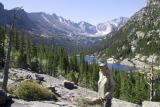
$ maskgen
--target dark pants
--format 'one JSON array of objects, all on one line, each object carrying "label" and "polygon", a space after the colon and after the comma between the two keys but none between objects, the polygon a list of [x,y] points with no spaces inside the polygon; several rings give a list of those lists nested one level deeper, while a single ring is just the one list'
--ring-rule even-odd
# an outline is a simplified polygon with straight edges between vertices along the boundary
[{"label": "dark pants", "polygon": [[103,107],[111,107],[112,101],[112,99],[106,99],[103,103]]}]

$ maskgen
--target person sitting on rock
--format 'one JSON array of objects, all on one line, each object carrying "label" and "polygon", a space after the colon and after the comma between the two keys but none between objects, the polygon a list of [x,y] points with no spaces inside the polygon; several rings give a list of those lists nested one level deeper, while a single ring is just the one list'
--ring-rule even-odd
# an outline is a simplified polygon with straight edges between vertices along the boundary
[{"label": "person sitting on rock", "polygon": [[105,63],[100,63],[99,66],[100,71],[99,72],[98,90],[98,98],[101,100],[104,107],[111,107],[112,98],[112,94],[114,89],[114,82],[111,76],[108,68],[107,65],[103,64]]}]

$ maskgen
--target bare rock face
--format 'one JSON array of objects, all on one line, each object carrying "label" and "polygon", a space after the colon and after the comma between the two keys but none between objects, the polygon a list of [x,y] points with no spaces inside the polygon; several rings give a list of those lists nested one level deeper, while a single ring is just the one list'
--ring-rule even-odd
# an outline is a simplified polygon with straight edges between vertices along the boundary
[{"label": "bare rock face", "polygon": [[64,81],[64,87],[70,90],[75,89],[77,88],[74,83],[68,81]]},{"label": "bare rock face", "polygon": [[33,80],[31,79],[33,79],[31,75],[29,74],[27,75],[26,75],[25,79]]},{"label": "bare rock face", "polygon": [[116,99],[113,99],[112,102],[112,106],[115,107],[142,107],[136,104],[131,103],[124,101]]},{"label": "bare rock face", "polygon": [[141,107],[160,107],[160,102],[154,102],[144,101],[142,105],[144,105]]},{"label": "bare rock face", "polygon": [[[57,95],[59,99],[58,102],[52,101],[27,101],[19,100],[15,98],[13,99],[14,103],[10,106],[13,107],[81,107],[75,104],[76,99],[83,98],[87,98],[91,100],[94,98],[97,98],[97,92],[84,88],[77,86],[73,83],[68,81],[64,81],[60,79],[54,78],[54,77],[43,74],[37,74],[44,78],[42,84],[45,87],[49,89]],[[29,71],[16,69],[12,69],[11,71],[10,69],[10,74],[12,74],[16,73],[17,77],[23,76],[23,78],[27,76],[28,74],[28,78],[32,77],[34,81],[36,79],[35,75],[36,74]],[[140,106],[135,104],[120,100],[114,98],[112,101],[112,107],[140,107]],[[17,85],[17,82],[10,84],[10,87]],[[87,106],[90,107],[94,107],[92,106]],[[76,86],[77,88],[73,87]]]},{"label": "bare rock face", "polygon": [[146,0],[146,6],[151,5],[160,5],[160,0]]},{"label": "bare rock face", "polygon": [[36,80],[43,81],[44,81],[44,77],[40,75],[36,74],[35,73]]}]

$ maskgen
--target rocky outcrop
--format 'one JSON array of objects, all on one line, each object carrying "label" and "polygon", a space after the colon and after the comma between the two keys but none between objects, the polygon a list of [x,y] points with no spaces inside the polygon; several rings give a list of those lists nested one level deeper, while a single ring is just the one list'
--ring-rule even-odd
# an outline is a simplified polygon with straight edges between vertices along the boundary
[{"label": "rocky outcrop", "polygon": [[[113,33],[111,38],[107,38],[104,42],[105,42],[105,47],[100,51],[98,56],[102,57],[100,58],[114,57],[118,59],[123,59],[131,57],[133,57],[137,54],[141,54],[145,56],[150,56],[154,54],[159,55],[158,53],[159,51],[160,46],[159,43],[160,43],[159,38],[160,32],[159,27],[160,21],[160,17],[159,13],[160,9],[160,0],[146,0],[147,6],[144,7],[137,12],[132,16],[131,17],[125,25],[115,32]],[[104,56],[104,57],[102,56],[103,54]]]},{"label": "rocky outcrop", "polygon": [[[42,81],[42,85],[46,87],[52,91],[52,92],[57,93],[58,97],[59,96],[58,100],[59,98],[58,102],[52,101],[40,101],[42,102],[36,101],[26,101],[15,99],[13,99],[14,103],[10,105],[12,106],[10,107],[81,107],[75,104],[76,99],[82,98],[86,98],[90,100],[94,98],[97,98],[97,92],[84,88],[77,86],[77,88],[75,89],[70,90],[64,87],[64,80],[58,79],[51,76],[46,75],[42,74],[37,74],[43,77],[45,81]],[[35,74],[37,73],[33,73],[29,71],[25,70],[15,69],[11,69],[10,72],[10,76],[16,73],[16,76],[19,77],[27,77],[25,76],[29,75],[33,78],[31,79],[36,79]],[[114,98],[112,101],[112,107],[141,107],[141,106],[131,103],[117,99]],[[145,107],[159,107],[157,106],[142,106]],[[13,86],[13,82],[9,82],[9,86],[11,83]],[[148,101],[147,104],[149,105]],[[10,78],[9,81],[11,81]],[[146,103],[143,104],[146,105]],[[92,105],[91,107],[93,107]]]},{"label": "rocky outcrop", "polygon": [[36,74],[35,73],[36,80],[43,81],[44,81],[44,77],[40,75]]},{"label": "rocky outcrop", "polygon": [[158,0],[146,0],[146,6],[153,5],[160,5],[160,1]]},{"label": "rocky outcrop", "polygon": [[144,105],[141,107],[160,107],[160,102],[154,102],[144,101],[142,105]]},{"label": "rocky outcrop", "polygon": [[[82,106],[72,104],[72,103],[67,102],[64,100],[56,102],[48,101],[40,101],[42,102],[35,101],[31,101],[29,102],[21,100],[14,99],[15,103],[11,104],[15,106],[13,107],[80,107]],[[112,103],[112,107],[141,107],[141,106],[127,102],[116,99],[113,99]],[[94,107],[92,106],[87,106],[90,107]],[[151,106],[149,107],[154,107],[155,106]],[[22,106],[17,106],[20,105]],[[97,107],[99,107],[98,105]],[[150,106],[146,106],[148,107]],[[157,107],[156,105],[155,107]]]},{"label": "rocky outcrop", "polygon": [[68,81],[64,81],[63,86],[64,84],[64,87],[70,90],[75,89],[78,87],[76,86],[75,85],[73,82]]},{"label": "rocky outcrop", "polygon": [[[97,92],[84,88],[77,86],[77,88],[71,90],[67,88],[65,88],[64,83],[65,83],[64,80],[58,79],[51,76],[46,75],[42,74],[39,74],[33,73],[29,71],[17,69],[11,69],[10,72],[10,77],[12,74],[16,74],[17,77],[25,78],[28,75],[29,78],[32,77],[32,79],[36,79],[35,74],[38,75],[39,75],[46,81],[42,81],[42,85],[46,87],[53,92],[56,93],[56,94],[59,98],[58,102],[52,101],[40,101],[42,102],[34,101],[29,101],[29,102],[21,100],[13,99],[14,103],[10,105],[12,106],[10,107],[81,107],[76,104],[75,103],[76,99],[82,98],[86,98],[90,100],[94,99],[92,98],[97,98]],[[112,103],[112,107],[141,107],[139,105],[128,102],[113,98]],[[142,107],[160,107],[160,103],[158,102],[149,102],[145,101],[144,103],[143,101],[143,105]],[[17,84],[14,82],[9,79],[9,84],[8,86],[12,87]],[[74,83],[66,81],[66,82],[70,84],[71,83],[73,87],[74,85]],[[139,56],[135,57],[138,58]],[[3,96],[2,98],[4,98]],[[5,107],[7,107],[6,105]],[[28,78],[27,79],[28,81]]]},{"label": "rocky outcrop", "polygon": [[45,81],[43,76],[41,75],[35,74],[36,80],[34,81],[38,83],[39,84],[43,84],[41,83]]},{"label": "rocky outcrop", "polygon": [[146,71],[147,72],[148,70],[149,72],[152,66],[153,63],[153,69],[158,70],[160,69],[159,60],[158,61],[158,56],[157,56],[153,54],[154,55],[145,56],[141,54],[136,54],[136,56],[135,57],[130,59],[131,58],[125,58],[124,60],[120,61],[120,64],[123,65],[129,66],[135,68],[136,71]]},{"label": "rocky outcrop", "polygon": [[14,103],[10,106],[13,107],[78,107],[74,105],[65,101],[60,101],[56,102],[50,101],[40,101],[42,102],[36,101],[27,101],[15,99],[13,99]]},{"label": "rocky outcrop", "polygon": [[3,106],[0,106],[1,107],[78,107],[74,105],[73,105],[69,103],[61,102],[47,102],[43,101],[45,102],[31,101],[29,102],[21,100],[14,99],[14,102],[11,104],[7,104]]},{"label": "rocky outcrop", "polygon": [[137,104],[133,104],[128,102],[116,99],[113,99],[112,103],[112,107],[142,107],[138,105]]},{"label": "rocky outcrop", "polygon": [[[21,100],[14,99],[14,102],[11,107],[79,107],[78,105],[74,105],[65,101],[54,102],[48,101],[44,101],[40,102],[36,101],[31,101],[29,102]],[[122,101],[117,99],[113,99],[112,102],[112,107],[160,107],[160,103],[158,102],[154,102],[144,101],[142,105],[143,106],[141,106],[127,102],[126,101]],[[88,106],[91,107],[93,106]]]},{"label": "rocky outcrop", "polygon": [[54,88],[56,87],[54,87],[50,86],[52,87],[47,87],[48,89],[58,97],[62,97],[56,92],[58,91]]}]

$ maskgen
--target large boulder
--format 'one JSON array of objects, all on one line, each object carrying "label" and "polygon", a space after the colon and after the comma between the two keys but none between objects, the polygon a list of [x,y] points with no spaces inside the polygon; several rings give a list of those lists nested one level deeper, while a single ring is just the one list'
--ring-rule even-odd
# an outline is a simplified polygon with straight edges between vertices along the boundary
[{"label": "large boulder", "polygon": [[55,87],[47,87],[51,92],[56,93]]},{"label": "large boulder", "polygon": [[7,96],[3,90],[1,88],[0,91],[0,105],[5,104],[7,100]]},{"label": "large boulder", "polygon": [[125,101],[113,98],[112,103],[112,107],[142,107],[139,105],[135,104]]},{"label": "large boulder", "polygon": [[27,75],[26,75],[25,79],[33,80],[32,79],[34,78],[29,74]]},{"label": "large boulder", "polygon": [[34,81],[39,84],[42,84],[42,82],[45,82],[44,77],[42,75],[36,74],[35,75],[35,80]]},{"label": "large boulder", "polygon": [[61,97],[60,94],[58,94],[55,88],[56,87],[49,86],[51,87],[47,87],[50,91],[56,95],[56,96]]},{"label": "large boulder", "polygon": [[145,101],[142,103],[142,107],[160,107],[160,102],[153,102],[149,101]]},{"label": "large boulder", "polygon": [[75,89],[77,89],[77,85],[76,87],[75,84],[72,82],[68,81],[64,81],[63,83],[64,87],[70,90]]},{"label": "large boulder", "polygon": [[42,82],[43,80],[44,82],[44,77],[40,75],[36,74],[35,73],[36,80],[38,80]]}]

